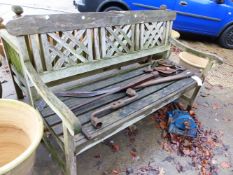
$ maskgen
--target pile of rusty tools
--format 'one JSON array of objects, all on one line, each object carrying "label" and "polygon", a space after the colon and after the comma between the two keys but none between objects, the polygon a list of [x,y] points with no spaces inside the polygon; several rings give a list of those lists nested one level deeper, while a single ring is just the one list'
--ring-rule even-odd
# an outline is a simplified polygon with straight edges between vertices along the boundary
[{"label": "pile of rusty tools", "polygon": [[[138,96],[137,91],[150,86],[182,79],[187,78],[193,76],[192,72],[185,69],[183,67],[177,66],[169,62],[161,61],[156,62],[156,63],[149,66],[143,70],[145,75],[137,80],[126,85],[112,88],[103,90],[93,91],[69,91],[54,93],[58,96],[62,96],[65,97],[69,96],[82,98],[83,97],[92,97],[84,103],[69,108],[73,111],[92,103],[92,102],[97,101],[110,95],[120,92],[126,92],[126,94],[129,98],[117,100],[106,106],[93,112],[91,115],[91,122],[94,127],[98,129],[102,127],[102,123],[99,119],[99,116],[103,113],[107,111],[112,111],[116,110],[133,102],[137,100]],[[92,137],[83,129],[83,134],[89,139]]]}]

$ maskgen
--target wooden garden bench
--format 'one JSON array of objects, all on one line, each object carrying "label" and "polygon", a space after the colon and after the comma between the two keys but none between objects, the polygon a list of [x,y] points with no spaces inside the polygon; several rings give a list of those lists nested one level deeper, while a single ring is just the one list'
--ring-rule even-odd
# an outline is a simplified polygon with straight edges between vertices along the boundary
[{"label": "wooden garden bench", "polygon": [[[175,12],[160,10],[153,11],[138,11],[95,13],[64,14],[25,16],[11,21],[6,24],[6,29],[0,32],[8,59],[14,80],[18,96],[22,96],[21,89],[28,96],[32,105],[39,110],[44,120],[46,130],[50,135],[45,134],[44,141],[47,146],[52,153],[66,169],[67,174],[77,174],[76,168],[76,156],[91,148],[101,142],[149,115],[160,108],[182,96],[186,92],[197,87],[196,81],[191,78],[189,78],[153,86],[143,89],[139,91],[137,100],[119,109],[106,114],[100,118],[103,124],[101,128],[97,129],[92,126],[90,122],[90,117],[93,112],[104,107],[114,101],[126,98],[125,92],[117,93],[77,109],[73,107],[82,104],[91,98],[57,97],[54,93],[62,90],[73,89],[83,91],[90,91],[104,89],[121,86],[133,81],[137,80],[144,75],[143,70],[155,59],[159,57],[164,59],[168,58],[170,52],[171,44],[178,45],[181,49],[209,59],[208,69],[212,66],[213,62],[219,59],[214,55],[206,54],[185,46],[180,42],[170,37],[172,22],[175,18]],[[85,137],[82,131],[86,131],[92,136],[89,139]],[[66,158],[66,163],[60,158],[61,154],[62,149]],[[197,92],[197,90],[189,101],[191,104]]]}]

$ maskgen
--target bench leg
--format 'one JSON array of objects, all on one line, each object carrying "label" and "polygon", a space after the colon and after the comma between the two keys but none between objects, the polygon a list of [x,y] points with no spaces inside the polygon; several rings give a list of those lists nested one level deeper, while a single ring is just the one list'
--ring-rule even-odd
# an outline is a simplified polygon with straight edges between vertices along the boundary
[{"label": "bench leg", "polygon": [[12,70],[10,65],[9,66],[10,71],[11,75],[11,76],[14,86],[16,93],[18,99],[23,99],[24,97],[23,91],[21,89],[16,82],[14,77],[13,74],[14,74]]},{"label": "bench leg", "polygon": [[201,87],[199,86],[195,87],[194,90],[193,88],[189,94],[189,92],[188,90],[188,94],[183,94],[181,97],[182,101],[183,99],[186,107],[186,111],[187,109],[188,111],[192,109],[192,106],[196,98],[197,97]]},{"label": "bench leg", "polygon": [[18,99],[23,99],[24,97],[23,91],[21,89],[15,81],[14,79],[13,81],[16,93]]},{"label": "bench leg", "polygon": [[75,149],[73,136],[71,136],[67,128],[63,125],[64,141],[64,146],[66,161],[66,174],[69,175],[77,175],[77,161],[75,153]]},{"label": "bench leg", "polygon": [[195,88],[193,93],[190,99],[189,104],[187,108],[187,110],[191,110],[194,102],[196,98],[197,97],[201,87],[199,86]]}]

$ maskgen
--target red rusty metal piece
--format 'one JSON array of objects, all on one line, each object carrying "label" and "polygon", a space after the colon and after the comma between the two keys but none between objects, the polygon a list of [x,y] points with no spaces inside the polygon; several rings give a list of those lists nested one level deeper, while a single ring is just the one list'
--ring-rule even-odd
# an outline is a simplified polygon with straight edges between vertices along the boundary
[{"label": "red rusty metal piece", "polygon": [[158,66],[160,67],[155,67],[154,70],[158,71],[160,73],[167,75],[174,74],[176,71],[177,70],[170,67],[164,66]]},{"label": "red rusty metal piece", "polygon": [[111,104],[106,106],[102,108],[97,110],[91,114],[91,123],[94,127],[98,129],[102,127],[102,123],[98,117],[100,114],[106,111],[111,110],[115,110],[120,108],[136,100],[138,96],[138,95],[134,89],[128,88],[126,92],[127,94],[130,98],[124,99],[123,99],[116,101],[112,102]]}]

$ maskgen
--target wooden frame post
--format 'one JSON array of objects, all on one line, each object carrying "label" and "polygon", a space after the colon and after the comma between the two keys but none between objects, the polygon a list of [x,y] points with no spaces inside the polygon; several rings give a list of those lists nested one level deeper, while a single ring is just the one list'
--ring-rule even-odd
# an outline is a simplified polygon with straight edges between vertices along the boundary
[{"label": "wooden frame post", "polygon": [[65,170],[67,175],[77,175],[77,161],[75,153],[75,148],[73,136],[69,133],[68,129],[63,125],[64,141],[64,146],[66,162],[66,170]]}]

